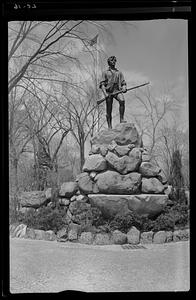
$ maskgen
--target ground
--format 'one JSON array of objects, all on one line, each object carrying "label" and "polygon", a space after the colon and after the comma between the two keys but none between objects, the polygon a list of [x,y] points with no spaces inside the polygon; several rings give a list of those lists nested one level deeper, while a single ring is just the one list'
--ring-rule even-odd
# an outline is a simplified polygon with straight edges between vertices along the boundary
[{"label": "ground", "polygon": [[58,292],[66,290],[73,290],[89,292],[122,292],[145,291],[189,291],[189,242],[180,242],[157,245],[150,244],[145,246],[147,249],[124,250],[120,245],[102,246],[83,245],[76,243],[66,243],[10,238],[10,293],[25,293]]}]

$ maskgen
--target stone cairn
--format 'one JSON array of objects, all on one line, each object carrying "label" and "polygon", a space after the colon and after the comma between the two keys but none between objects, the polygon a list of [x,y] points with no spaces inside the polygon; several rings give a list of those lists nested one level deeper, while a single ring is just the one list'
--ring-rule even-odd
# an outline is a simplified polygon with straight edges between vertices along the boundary
[{"label": "stone cairn", "polygon": [[[17,226],[11,225],[10,231],[12,237],[19,237],[51,240],[62,239],[89,244],[97,244],[101,245],[114,243],[118,244],[122,244],[127,242],[132,244],[153,242],[160,242],[171,241],[171,236],[173,236],[173,241],[187,238],[187,233],[176,232],[176,236],[171,232],[159,232],[154,234],[153,232],[146,232],[140,233],[133,225],[127,235],[117,230],[112,233],[112,237],[105,233],[98,231],[93,232],[87,229],[85,233],[80,229],[85,226],[92,226],[93,220],[93,215],[92,211],[95,206],[100,211],[105,219],[113,218],[118,214],[126,214],[130,211],[133,211],[140,215],[152,218],[160,213],[168,202],[167,187],[167,183],[160,168],[153,164],[151,158],[142,144],[142,141],[134,124],[130,123],[123,123],[118,125],[113,129],[103,130],[93,137],[91,141],[91,149],[83,167],[82,173],[78,175],[75,182],[67,182],[63,183],[57,192],[57,203],[65,209],[67,226],[55,234],[52,231],[34,230],[23,224]],[[25,212],[28,210],[36,210],[44,206],[54,206],[52,189],[50,188],[45,191],[39,191],[25,192],[21,193],[20,198],[21,212]]]},{"label": "stone cairn", "polygon": [[151,162],[151,158],[142,145],[142,141],[134,124],[130,123],[122,123],[117,125],[114,129],[103,130],[91,139],[91,150],[87,158],[83,167],[83,172],[78,176],[77,180],[80,191],[87,195],[92,206],[98,207],[106,218],[113,217],[118,213],[128,212],[130,210],[147,217],[152,217],[160,213],[163,209],[167,202],[168,197],[164,192],[167,187],[167,182],[161,169]]}]

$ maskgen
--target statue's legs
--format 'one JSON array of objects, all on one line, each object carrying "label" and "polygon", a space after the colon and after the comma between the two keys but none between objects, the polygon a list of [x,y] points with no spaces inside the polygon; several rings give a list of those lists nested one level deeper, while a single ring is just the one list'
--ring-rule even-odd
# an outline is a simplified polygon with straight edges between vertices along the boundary
[{"label": "statue's legs", "polygon": [[122,94],[118,94],[116,97],[116,99],[119,103],[119,111],[120,119],[120,123],[125,123],[126,121],[124,120],[125,106],[125,102],[124,95]]},{"label": "statue's legs", "polygon": [[108,97],[106,100],[106,121],[107,119],[108,128],[110,128],[111,130],[112,126],[112,111],[113,101],[113,97]]}]

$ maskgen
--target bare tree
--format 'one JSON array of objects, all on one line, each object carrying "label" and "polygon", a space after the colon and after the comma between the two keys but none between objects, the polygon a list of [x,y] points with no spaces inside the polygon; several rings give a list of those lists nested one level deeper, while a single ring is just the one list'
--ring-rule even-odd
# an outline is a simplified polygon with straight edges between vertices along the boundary
[{"label": "bare tree", "polygon": [[[73,80],[70,74],[70,70],[74,65],[83,70],[86,70],[79,59],[80,47],[83,46],[87,51],[93,61],[95,54],[92,50],[89,43],[95,32],[101,35],[112,36],[103,22],[99,23],[95,21],[73,20],[65,20],[63,21],[42,22],[36,21],[18,21],[9,23],[9,46],[8,51],[9,73],[8,89],[9,93],[9,133],[10,155],[12,158],[12,165],[18,164],[19,155],[25,151],[32,151],[33,147],[35,165],[38,165],[38,159],[36,155],[38,143],[50,157],[53,170],[55,169],[57,157],[65,137],[70,129],[80,148],[81,162],[81,167],[84,161],[84,145],[88,136],[93,134],[97,120],[97,110],[93,107],[89,97],[95,98],[91,92],[87,94],[86,87]],[[61,99],[52,90],[52,84],[58,86],[65,84],[71,88],[71,94],[66,94],[67,102],[61,104]],[[56,136],[58,141],[55,148],[51,147]],[[18,109],[17,106],[23,105],[26,109]],[[83,101],[85,92],[88,96],[85,101]],[[13,99],[18,99],[13,106]],[[73,90],[75,92],[75,99],[73,96]],[[59,109],[63,105],[64,109]],[[23,121],[28,119],[28,123]],[[76,94],[79,96],[76,100]],[[48,129],[49,135],[46,134]],[[51,148],[53,149],[52,155]]]},{"label": "bare tree", "polygon": [[69,123],[70,131],[75,140],[79,147],[80,155],[80,170],[82,170],[85,158],[85,144],[88,137],[93,135],[96,126],[98,122],[97,108],[95,104],[95,100],[93,94],[93,90],[91,90],[89,94],[85,94],[77,93],[73,94],[68,99],[64,93],[63,96],[67,98],[61,106],[64,110],[64,115],[68,123]]},{"label": "bare tree", "polygon": [[[58,82],[67,82],[69,85],[69,74],[68,69],[70,65],[69,63],[73,64],[82,65],[77,55],[78,51],[77,47],[84,47],[89,54],[93,55],[92,48],[89,43],[92,38],[92,32],[96,31],[96,32],[104,37],[104,33],[108,37],[112,37],[112,35],[108,29],[104,22],[100,23],[94,21],[80,20],[76,21],[72,20],[67,20],[63,21],[42,22],[34,21],[10,22],[9,27],[9,46],[8,50],[9,74],[8,91],[10,92],[17,84],[21,83],[22,79],[30,79]],[[62,68],[63,65],[66,68]]]},{"label": "bare tree", "polygon": [[47,183],[46,182],[47,176],[49,171],[51,179],[56,177],[56,180],[52,180],[52,184],[57,185],[58,161],[58,154],[61,147],[65,138],[70,130],[69,124],[63,120],[62,115],[58,114],[58,111],[54,102],[54,99],[48,96],[43,100],[37,95],[35,90],[35,94],[31,97],[31,101],[24,102],[25,108],[31,121],[28,127],[30,134],[33,130],[32,138],[32,142],[34,155],[35,169],[37,181],[39,185],[38,189],[44,189]]},{"label": "bare tree", "polygon": [[[74,57],[66,54],[58,50],[59,45],[58,43],[63,39],[69,35],[78,37],[74,30],[84,21],[64,21],[52,22],[48,25],[46,31],[43,22],[24,21],[17,24],[19,28],[16,33],[16,29],[10,24],[10,30],[15,33],[13,41],[11,40],[10,44],[8,58],[8,62],[11,64],[13,60],[15,62],[14,67],[16,68],[11,68],[10,72],[8,88],[9,92],[12,90],[27,73],[27,72],[34,73],[34,67],[36,67],[49,70],[53,73],[59,71],[54,67],[54,62],[59,56],[65,58],[66,60],[75,59]],[[34,43],[34,47],[28,47],[25,54],[17,53],[22,49],[20,49],[29,38]],[[42,37],[40,41],[35,33],[36,31],[38,35],[39,28],[43,32]],[[51,66],[53,60],[53,66]],[[29,50],[34,49],[31,51]]]},{"label": "bare tree", "polygon": [[163,126],[160,132],[161,132],[161,137],[157,146],[157,158],[160,162],[162,165],[162,167],[164,170],[167,178],[169,181],[172,175],[172,164],[173,154],[178,151],[180,156],[182,160],[182,172],[184,179],[185,184],[188,188],[189,186],[189,139],[188,130],[184,131],[185,130],[180,129],[176,122],[174,120],[174,124],[169,126]]},{"label": "bare tree", "polygon": [[159,130],[163,125],[165,121],[177,108],[176,103],[170,101],[168,95],[163,95],[160,99],[153,95],[153,90],[147,86],[146,89],[135,92],[135,98],[137,102],[135,109],[137,112],[132,115],[136,123],[140,130],[142,137],[146,136],[148,143],[149,152],[152,156],[156,156],[155,153],[155,149],[156,145],[160,138],[160,134]]}]

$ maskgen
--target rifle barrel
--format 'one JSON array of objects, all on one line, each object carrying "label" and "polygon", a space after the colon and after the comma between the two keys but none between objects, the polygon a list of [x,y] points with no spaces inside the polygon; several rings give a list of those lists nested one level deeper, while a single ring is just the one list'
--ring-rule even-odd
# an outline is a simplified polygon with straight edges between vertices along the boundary
[{"label": "rifle barrel", "polygon": [[[135,89],[149,84],[151,82],[149,82],[136,86],[132,87],[127,89],[127,91]],[[98,105],[102,103],[102,102],[106,100],[106,98],[103,98],[97,101],[97,103]],[[114,95],[113,96],[118,94],[123,92],[122,91],[122,90],[115,92],[110,95]]]},{"label": "rifle barrel", "polygon": [[137,86],[131,87],[133,88],[128,88],[127,91],[135,89],[149,84],[151,82],[148,82]]}]

